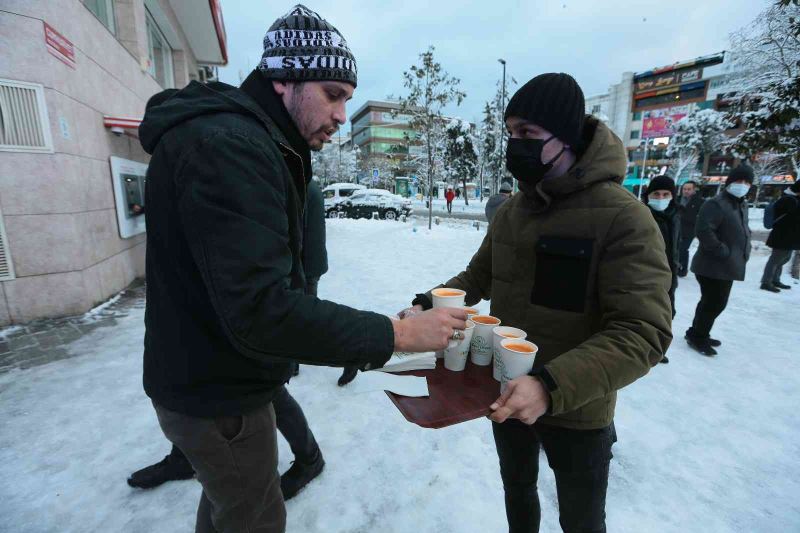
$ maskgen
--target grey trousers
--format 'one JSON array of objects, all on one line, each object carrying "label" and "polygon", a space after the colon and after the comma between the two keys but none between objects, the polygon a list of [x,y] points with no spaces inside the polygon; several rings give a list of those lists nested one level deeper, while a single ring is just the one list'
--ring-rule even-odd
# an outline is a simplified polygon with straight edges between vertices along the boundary
[{"label": "grey trousers", "polygon": [[783,266],[790,261],[793,252],[789,250],[773,249],[765,267],[761,282],[763,284],[772,284],[779,283]]},{"label": "grey trousers", "polygon": [[275,414],[272,403],[243,415],[212,418],[198,418],[168,410],[154,403],[159,423],[166,437],[185,453],[203,489],[197,513],[195,533],[285,533],[286,515],[277,466],[278,459]]}]

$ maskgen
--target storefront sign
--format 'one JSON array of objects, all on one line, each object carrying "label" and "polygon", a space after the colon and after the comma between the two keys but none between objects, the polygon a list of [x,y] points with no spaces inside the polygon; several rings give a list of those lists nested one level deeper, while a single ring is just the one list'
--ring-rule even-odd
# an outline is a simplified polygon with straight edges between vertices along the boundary
[{"label": "storefront sign", "polygon": [[73,44],[51,26],[44,21],[44,30],[45,42],[48,52],[73,69],[76,68],[75,48]]},{"label": "storefront sign", "polygon": [[635,91],[636,93],[660,89],[671,86],[700,80],[702,76],[702,69],[697,68],[680,72],[672,71],[654,76],[635,83]]}]

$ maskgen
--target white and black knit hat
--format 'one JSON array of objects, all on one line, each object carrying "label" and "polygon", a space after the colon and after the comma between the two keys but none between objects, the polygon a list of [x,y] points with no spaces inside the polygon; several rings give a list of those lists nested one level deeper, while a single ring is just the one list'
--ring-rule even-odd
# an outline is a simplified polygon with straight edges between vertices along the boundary
[{"label": "white and black knit hat", "polygon": [[322,18],[315,12],[298,3],[290,12],[276,20],[270,27],[264,39],[264,52],[258,68],[268,79],[292,81],[342,81],[357,85],[357,71],[355,59],[344,38],[335,27]]}]

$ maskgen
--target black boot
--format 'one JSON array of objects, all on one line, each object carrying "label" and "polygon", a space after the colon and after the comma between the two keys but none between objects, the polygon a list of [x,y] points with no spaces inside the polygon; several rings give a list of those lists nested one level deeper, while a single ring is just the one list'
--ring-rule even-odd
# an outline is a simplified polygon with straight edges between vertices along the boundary
[{"label": "black boot", "polygon": [[792,288],[791,286],[781,283],[783,282],[778,281],[773,283],[773,286],[779,289],[788,290]]},{"label": "black boot", "polygon": [[687,334],[685,338],[689,346],[703,355],[710,357],[718,354],[717,352],[712,346],[709,339],[699,339],[694,337]]},{"label": "black boot", "polygon": [[126,480],[131,487],[147,489],[156,487],[168,481],[191,479],[194,475],[194,471],[191,465],[182,454],[177,456],[174,454],[170,454],[161,461],[157,463],[135,472]]},{"label": "black boot", "polygon": [[772,284],[762,283],[760,287],[762,291],[763,290],[775,293],[780,293],[780,289],[773,285]]},{"label": "black boot", "polygon": [[337,382],[339,386],[344,386],[348,384],[354,380],[358,372],[358,367],[345,367],[341,376]]},{"label": "black boot", "polygon": [[285,501],[291,499],[311,481],[321,473],[325,464],[324,460],[319,450],[315,459],[310,463],[304,463],[297,460],[293,462],[291,467],[281,476],[281,488],[283,495]]},{"label": "black boot", "polygon": [[712,338],[709,338],[709,342],[712,347],[718,347],[722,344],[720,340]]},{"label": "black boot", "polygon": [[665,354],[659,362],[663,364],[668,364],[669,362],[669,360],[667,356]]},{"label": "black boot", "polygon": [[299,365],[298,363],[294,363],[294,367],[292,371],[292,376],[295,377],[299,375]]}]

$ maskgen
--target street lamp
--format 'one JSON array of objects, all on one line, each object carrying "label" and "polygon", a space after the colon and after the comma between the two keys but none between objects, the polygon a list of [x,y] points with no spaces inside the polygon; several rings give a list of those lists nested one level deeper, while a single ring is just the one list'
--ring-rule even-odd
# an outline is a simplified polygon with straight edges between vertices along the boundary
[{"label": "street lamp", "polygon": [[[503,118],[505,107],[506,81],[506,61],[501,58],[497,61],[502,64],[503,74],[502,80],[501,101],[501,107],[499,111],[500,117],[499,122],[500,126],[500,139],[499,148],[501,157],[503,154],[503,141],[504,137],[503,133],[504,123]],[[495,182],[493,191],[495,194],[498,192],[499,184]],[[501,168],[500,182],[502,181],[503,173]]]},{"label": "street lamp", "polygon": [[643,196],[644,181],[644,177],[646,168],[646,164],[649,146],[653,144],[653,138],[648,138],[640,142],[640,148],[643,144],[644,148],[644,151],[642,163],[642,169],[640,174],[640,178],[639,199],[642,200]]}]

